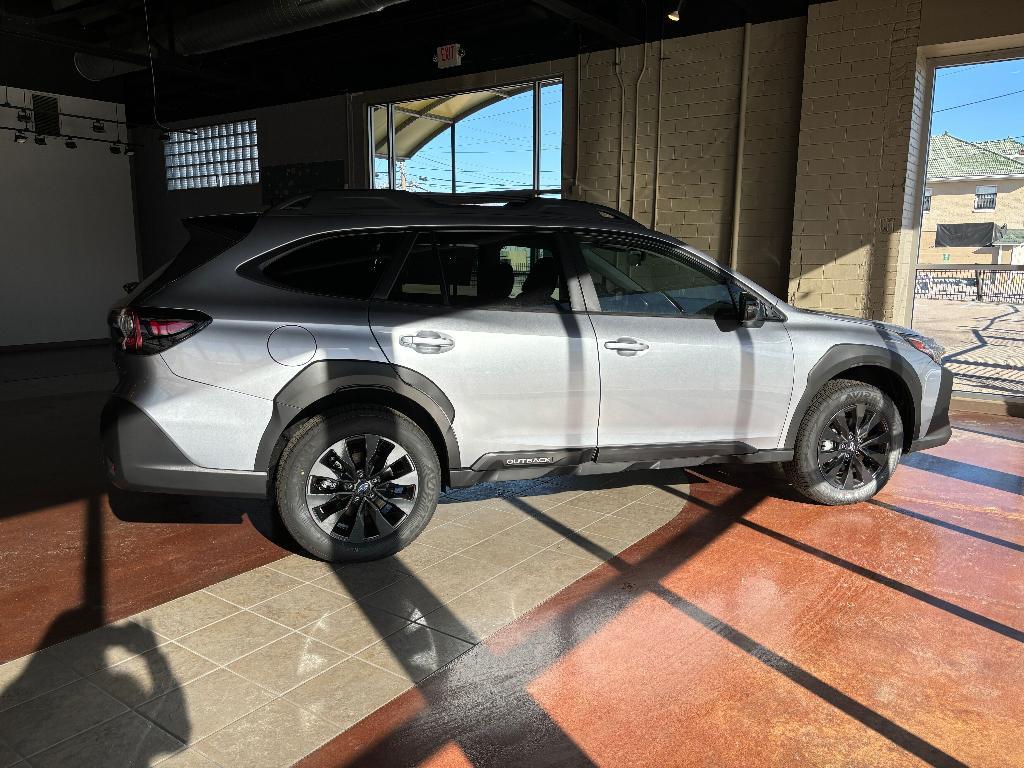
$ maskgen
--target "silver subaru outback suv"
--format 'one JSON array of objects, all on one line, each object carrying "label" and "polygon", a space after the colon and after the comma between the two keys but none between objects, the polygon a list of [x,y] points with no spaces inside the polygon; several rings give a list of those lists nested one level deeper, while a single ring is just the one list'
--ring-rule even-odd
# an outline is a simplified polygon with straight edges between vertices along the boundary
[{"label": "silver subaru outback suv", "polygon": [[868,499],[887,483],[903,453],[944,444],[950,437],[948,409],[952,377],[940,364],[942,351],[930,340],[902,327],[797,309],[686,245],[603,206],[565,200],[438,196],[364,190],[305,194],[259,215],[228,215],[186,220],[191,238],[178,256],[134,289],[110,314],[120,379],[101,419],[108,472],[118,487],[147,491],[271,497],[291,535],[310,553],[327,560],[368,560],[392,554],[412,542],[429,522],[442,489],[489,481],[731,462],[782,462],[792,486],[815,503],[846,504]]}]

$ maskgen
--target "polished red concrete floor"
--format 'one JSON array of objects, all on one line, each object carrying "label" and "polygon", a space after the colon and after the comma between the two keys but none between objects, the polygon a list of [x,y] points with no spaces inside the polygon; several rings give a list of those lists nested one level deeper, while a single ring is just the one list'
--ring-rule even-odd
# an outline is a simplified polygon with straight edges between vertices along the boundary
[{"label": "polished red concrete floor", "polygon": [[[305,766],[460,765],[1024,765],[1024,421],[962,414],[950,445],[910,457],[877,501],[844,509],[801,504],[764,469],[710,468],[692,473],[679,517],[304,760]],[[282,556],[266,503],[108,493],[100,469],[96,428],[103,395],[84,395],[0,403],[0,417],[17,438],[1,447],[6,491],[0,511],[1,662],[195,590]]]},{"label": "polished red concrete floor", "polygon": [[1024,765],[1024,421],[963,415],[950,445],[909,458],[877,502],[831,509],[803,504],[759,471],[717,468],[693,473],[680,517],[475,648],[304,760],[301,766],[735,766]]},{"label": "polished red concrete floor", "polygon": [[108,488],[102,470],[99,440],[99,414],[107,395],[97,393],[0,402],[0,418],[6,433],[17,437],[0,445],[4,495],[0,507],[0,614],[3,618],[0,646],[1,663],[167,601],[284,556],[288,552],[279,546],[269,507],[265,502],[127,494]]}]

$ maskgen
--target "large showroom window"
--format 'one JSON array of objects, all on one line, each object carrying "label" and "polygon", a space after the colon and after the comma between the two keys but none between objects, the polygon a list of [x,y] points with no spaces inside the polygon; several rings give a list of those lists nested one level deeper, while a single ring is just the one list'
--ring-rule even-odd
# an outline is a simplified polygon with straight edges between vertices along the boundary
[{"label": "large showroom window", "polygon": [[368,110],[372,188],[448,193],[514,191],[551,195],[561,194],[562,111],[562,81],[546,80],[448,95],[371,106]]},{"label": "large showroom window", "polygon": [[208,126],[170,132],[164,146],[167,189],[174,190],[254,184],[259,182],[258,141],[256,119]]}]

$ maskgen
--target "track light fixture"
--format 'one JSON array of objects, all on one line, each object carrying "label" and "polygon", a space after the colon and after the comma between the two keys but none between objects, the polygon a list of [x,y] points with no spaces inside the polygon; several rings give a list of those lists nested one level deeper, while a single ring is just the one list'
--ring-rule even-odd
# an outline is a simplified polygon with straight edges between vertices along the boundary
[{"label": "track light fixture", "polygon": [[114,155],[120,155],[122,151],[121,146],[117,144],[111,144],[109,148],[110,153]]},{"label": "track light fixture", "polygon": [[19,122],[26,123],[30,122],[30,116],[28,111],[24,108],[20,108],[17,114],[17,119]]},{"label": "track light fixture", "polygon": [[15,132],[14,138],[14,142],[19,144],[23,144],[27,142],[27,137],[24,133],[19,130]]},{"label": "track light fixture", "polygon": [[34,136],[34,144],[41,146],[46,146],[46,140],[45,136],[38,134]]},{"label": "track light fixture", "polygon": [[98,119],[94,119],[92,123],[92,132],[97,134],[105,132],[105,125],[103,121]]},{"label": "track light fixture", "polygon": [[680,0],[676,3],[676,7],[668,12],[667,17],[669,21],[676,22],[680,21],[682,8],[685,4],[685,0]]},{"label": "track light fixture", "polygon": [[74,138],[68,137],[65,141],[65,147],[69,149],[77,149],[78,145]]}]

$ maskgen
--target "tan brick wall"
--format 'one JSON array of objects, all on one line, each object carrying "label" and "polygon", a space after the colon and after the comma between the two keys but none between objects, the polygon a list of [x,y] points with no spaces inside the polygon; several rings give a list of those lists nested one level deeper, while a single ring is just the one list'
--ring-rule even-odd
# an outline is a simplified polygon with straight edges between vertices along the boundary
[{"label": "tan brick wall", "polygon": [[[926,186],[932,190],[931,209],[923,215],[919,264],[996,263],[996,248],[956,248],[935,246],[936,224],[943,223],[991,222],[1017,229],[1024,228],[1024,179],[991,180],[949,181],[929,181]],[[978,185],[996,186],[998,190],[996,210],[974,211],[975,191]],[[949,254],[949,261],[943,261],[943,254]],[[1008,251],[1003,258],[1009,263]]]},{"label": "tan brick wall", "polygon": [[915,187],[918,154],[925,117],[920,97],[925,62],[916,53],[921,10],[919,0],[840,0],[809,7],[804,65],[803,92],[794,210],[789,292],[790,301],[800,306],[829,309],[874,318],[901,319],[906,315],[908,286],[913,264],[914,201],[921,190]]},{"label": "tan brick wall", "polygon": [[[744,30],[739,28],[665,41],[663,52],[658,44],[621,49],[620,54],[624,114],[620,128],[620,91],[613,50],[585,55],[581,64],[577,196],[620,208],[651,225],[656,146],[660,132],[660,147],[657,227],[727,263],[731,221]],[[800,18],[753,26],[751,31],[746,134],[738,255],[738,269],[772,290],[784,292],[792,224],[793,182],[799,126],[803,43],[806,19]],[[662,54],[662,109],[660,131],[657,121],[658,52]],[[634,110],[639,109],[635,181],[633,175]],[[646,55],[647,64],[636,100],[635,87]]]}]

